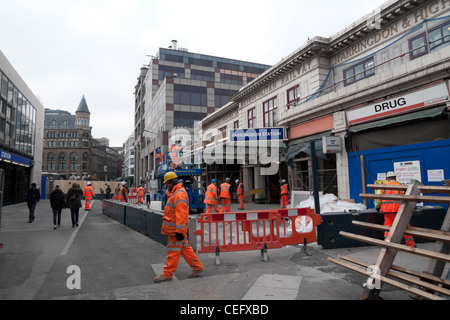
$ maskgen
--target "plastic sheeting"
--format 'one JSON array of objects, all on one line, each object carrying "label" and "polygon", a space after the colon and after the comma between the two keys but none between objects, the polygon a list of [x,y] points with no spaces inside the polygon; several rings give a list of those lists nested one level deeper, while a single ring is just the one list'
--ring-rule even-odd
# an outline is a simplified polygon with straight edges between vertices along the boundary
[{"label": "plastic sheeting", "polygon": [[[333,212],[349,212],[350,210],[354,210],[358,211],[367,210],[367,208],[364,204],[356,203],[351,203],[340,199],[333,194],[326,194],[319,197],[320,209],[320,213]],[[306,200],[302,201],[296,208],[310,208],[315,209],[314,198],[315,197],[311,196]]]}]

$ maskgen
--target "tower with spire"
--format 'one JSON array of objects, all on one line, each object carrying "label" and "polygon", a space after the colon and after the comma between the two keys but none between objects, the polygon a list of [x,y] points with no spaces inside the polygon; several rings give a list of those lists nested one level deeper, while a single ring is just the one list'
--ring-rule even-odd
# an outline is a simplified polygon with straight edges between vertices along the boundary
[{"label": "tower with spire", "polygon": [[76,127],[80,127],[89,128],[90,126],[90,113],[84,94],[83,96],[76,111],[75,112],[75,125]]}]

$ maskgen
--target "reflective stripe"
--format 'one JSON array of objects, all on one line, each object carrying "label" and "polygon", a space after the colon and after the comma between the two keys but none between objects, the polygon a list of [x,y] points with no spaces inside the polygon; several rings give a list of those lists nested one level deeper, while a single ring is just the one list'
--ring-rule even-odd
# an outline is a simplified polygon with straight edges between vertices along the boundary
[{"label": "reflective stripe", "polygon": [[176,225],[176,229],[182,229],[187,227],[188,225],[188,223],[184,225]]},{"label": "reflective stripe", "polygon": [[170,227],[176,227],[177,226],[176,223],[172,223],[165,221],[163,221],[163,225]]},{"label": "reflective stripe", "polygon": [[183,249],[181,248],[167,248],[167,251],[180,251]]}]

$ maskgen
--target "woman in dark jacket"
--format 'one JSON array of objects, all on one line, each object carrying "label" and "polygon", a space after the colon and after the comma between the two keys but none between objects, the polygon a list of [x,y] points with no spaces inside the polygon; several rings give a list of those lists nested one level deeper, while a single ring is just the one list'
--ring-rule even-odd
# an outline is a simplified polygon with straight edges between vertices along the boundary
[{"label": "woman in dark jacket", "polygon": [[80,187],[78,183],[73,183],[72,187],[68,190],[67,197],[67,206],[71,211],[72,227],[78,226],[79,210],[80,207],[82,206],[81,201],[81,197],[83,194],[83,192]]},{"label": "woman in dark jacket", "polygon": [[53,210],[53,217],[54,229],[56,229],[57,221],[58,223],[58,227],[60,227],[61,219],[61,213],[63,208],[65,208],[65,197],[63,192],[57,184],[55,188],[50,195],[50,203],[51,207]]}]

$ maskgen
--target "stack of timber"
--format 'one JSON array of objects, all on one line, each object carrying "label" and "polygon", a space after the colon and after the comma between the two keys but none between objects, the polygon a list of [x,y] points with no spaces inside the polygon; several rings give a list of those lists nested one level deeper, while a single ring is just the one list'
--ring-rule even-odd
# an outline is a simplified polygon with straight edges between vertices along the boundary
[{"label": "stack of timber", "polygon": [[[414,184],[407,186],[375,185],[366,185],[370,189],[381,189],[402,190],[404,194],[389,195],[385,194],[360,194],[360,198],[402,201],[392,227],[357,221],[352,221],[356,225],[367,228],[390,231],[385,241],[341,231],[342,236],[383,247],[375,264],[373,265],[348,257],[340,255],[338,260],[330,257],[327,259],[334,263],[369,276],[360,299],[367,300],[380,299],[381,288],[384,283],[391,285],[411,293],[420,299],[441,300],[450,299],[450,280],[443,278],[442,276],[446,263],[450,263],[450,206],[443,222],[441,230],[434,230],[408,226],[417,202],[450,204],[450,196],[429,196],[420,194],[450,194],[450,186],[426,186]],[[420,272],[394,265],[393,262],[398,251],[406,252],[418,256],[429,258],[430,262],[426,271]],[[425,238],[436,241],[434,251],[410,247],[401,244],[404,234]]]}]

